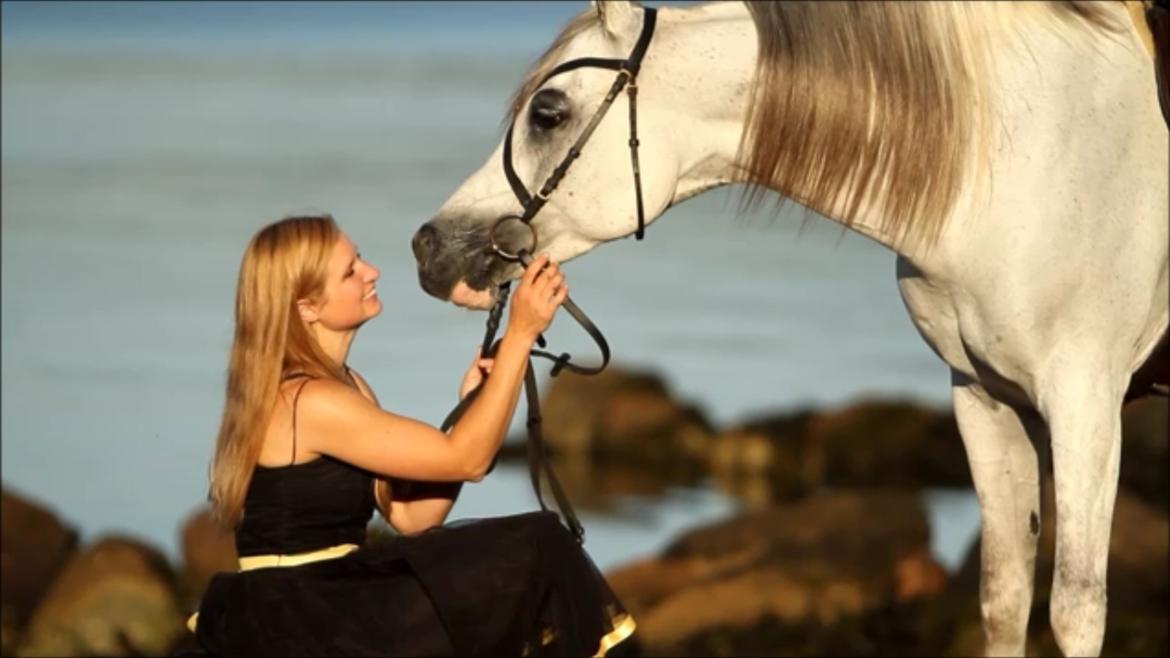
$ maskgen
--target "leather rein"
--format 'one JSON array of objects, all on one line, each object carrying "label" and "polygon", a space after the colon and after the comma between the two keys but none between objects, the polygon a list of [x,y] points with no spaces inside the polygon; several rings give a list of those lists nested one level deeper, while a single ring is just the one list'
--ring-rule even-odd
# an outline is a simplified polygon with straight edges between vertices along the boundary
[{"label": "leather rein", "polygon": [[[617,75],[602,103],[566,154],[535,195],[529,193],[514,169],[512,161],[512,136],[515,120],[509,127],[504,141],[503,158],[504,173],[523,210],[518,214],[506,214],[497,219],[490,232],[491,250],[500,258],[527,266],[538,241],[538,235],[532,221],[557,187],[621,91],[625,88],[629,99],[629,145],[633,172],[638,225],[635,234],[637,240],[643,239],[645,226],[638,151],[636,102],[637,88],[636,77],[653,35],[656,22],[656,9],[648,7],[644,9],[642,31],[627,59],[579,58],[559,64],[542,78],[537,88],[556,75],[582,67],[604,68],[618,71]],[[541,488],[541,470],[571,532],[579,543],[584,542],[584,531],[548,461],[544,448],[538,392],[532,357],[546,358],[555,362],[549,374],[555,378],[564,368],[582,375],[597,375],[609,364],[610,352],[607,341],[594,324],[567,295],[562,305],[595,341],[602,355],[602,363],[597,366],[582,366],[572,362],[569,353],[555,354],[535,348],[530,353],[524,381],[527,406],[528,456],[530,478],[541,509],[547,511]],[[487,358],[493,357],[499,344],[495,337],[510,293],[510,281],[499,285],[497,300],[489,312],[481,352]],[[518,222],[527,230],[530,237],[527,248],[507,250],[498,239],[500,228],[509,222]],[[448,415],[441,425],[442,432],[448,431],[477,397],[482,387],[482,381]],[[537,340],[540,349],[547,346],[542,334]]]}]

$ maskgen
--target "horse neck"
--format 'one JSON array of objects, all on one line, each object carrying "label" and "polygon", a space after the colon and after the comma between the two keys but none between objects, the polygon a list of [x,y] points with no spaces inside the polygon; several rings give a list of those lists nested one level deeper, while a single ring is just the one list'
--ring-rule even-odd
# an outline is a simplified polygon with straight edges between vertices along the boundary
[{"label": "horse neck", "polygon": [[[674,124],[690,126],[685,132],[689,137],[681,152],[680,172],[671,206],[710,189],[737,181],[736,159],[755,72],[757,41],[756,28],[744,5],[739,2],[714,2],[683,9],[664,7],[660,9],[659,27],[651,52],[653,57],[674,67],[681,64],[686,70],[667,70],[655,83],[664,87],[665,107],[680,108],[683,115],[672,117]],[[704,74],[696,75],[699,69],[705,69]]]},{"label": "horse neck", "polygon": [[[714,187],[746,181],[741,149],[748,106],[752,101],[757,67],[758,39],[755,23],[743,2],[704,4],[693,8],[664,12],[665,23],[661,48],[666,58],[689,70],[679,70],[665,76],[678,81],[673,90],[675,107],[688,108],[692,125],[682,157],[681,173],[672,203],[677,203]],[[848,222],[844,218],[845,193],[842,189],[841,198],[811,209],[904,255],[915,255],[917,245],[907,244],[888,232],[882,210],[875,201],[863,201]],[[799,203],[810,196],[807,191],[766,184],[768,189]]]}]

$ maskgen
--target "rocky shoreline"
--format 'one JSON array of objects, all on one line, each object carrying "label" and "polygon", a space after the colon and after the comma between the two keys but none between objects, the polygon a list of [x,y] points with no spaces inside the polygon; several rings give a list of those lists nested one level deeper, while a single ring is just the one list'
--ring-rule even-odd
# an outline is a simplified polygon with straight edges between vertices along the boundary
[{"label": "rocky shoreline", "polygon": [[[930,525],[916,492],[926,487],[971,487],[962,445],[951,413],[897,400],[864,400],[838,408],[762,416],[730,428],[714,428],[696,407],[676,400],[658,376],[612,368],[596,378],[561,375],[548,388],[543,410],[546,438],[556,471],[575,506],[603,511],[621,494],[653,495],[670,487],[712,483],[744,502],[744,510],[735,517],[684,532],[656,557],[619,566],[606,574],[611,586],[639,621],[634,650],[641,655],[977,655],[983,650],[978,609],[979,542],[975,543],[958,572],[949,575],[930,555]],[[77,532],[52,511],[5,488],[2,512],[0,652],[3,656],[166,655],[187,633],[184,622],[213,572],[236,568],[232,539],[214,526],[205,509],[194,509],[181,524],[181,564],[171,565],[158,549],[136,539],[109,534],[82,545]],[[1125,407],[1121,482],[1115,512],[1110,556],[1108,629],[1103,655],[1124,656],[1163,655],[1167,645],[1170,537],[1167,473],[1169,409],[1165,400],[1145,399]],[[1052,514],[1044,513],[1028,654],[1058,655],[1047,621],[1053,550]],[[508,443],[501,460],[524,459],[523,441]],[[386,541],[386,530],[371,532],[369,542]],[[1049,484],[1045,512],[1052,506]]]}]

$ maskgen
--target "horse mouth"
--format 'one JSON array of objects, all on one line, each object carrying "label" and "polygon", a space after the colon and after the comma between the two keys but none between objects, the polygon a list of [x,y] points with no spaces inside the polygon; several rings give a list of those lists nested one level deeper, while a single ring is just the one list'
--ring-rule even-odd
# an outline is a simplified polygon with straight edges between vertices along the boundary
[{"label": "horse mouth", "polygon": [[449,296],[449,301],[460,307],[473,310],[489,310],[495,303],[498,295],[495,287],[490,286],[485,289],[475,289],[460,278],[454,286]]},{"label": "horse mouth", "polygon": [[441,301],[449,302],[464,308],[478,310],[488,309],[494,304],[497,297],[497,275],[493,266],[471,272],[461,272],[450,264],[446,268],[432,264],[420,264],[418,271],[418,278],[420,286],[427,294]]}]

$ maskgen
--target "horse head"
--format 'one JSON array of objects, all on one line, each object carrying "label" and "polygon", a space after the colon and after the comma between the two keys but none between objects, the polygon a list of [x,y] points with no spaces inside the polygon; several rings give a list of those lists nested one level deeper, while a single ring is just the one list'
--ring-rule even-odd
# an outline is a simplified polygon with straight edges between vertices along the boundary
[{"label": "horse head", "polygon": [[[630,2],[592,2],[592,6],[569,22],[526,77],[510,104],[507,122],[511,127],[489,158],[441,206],[436,214],[417,231],[412,241],[421,287],[431,295],[470,308],[487,308],[493,303],[499,283],[517,277],[522,268],[513,260],[505,260],[493,248],[493,241],[512,240],[531,252],[547,252],[555,261],[563,262],[587,252],[600,243],[633,234],[639,225],[634,176],[632,172],[630,97],[627,88],[618,93],[586,140],[572,166],[531,221],[532,232],[493,231],[501,217],[522,215],[524,207],[514,182],[535,196],[598,114],[621,69],[596,65],[596,60],[626,61],[641,39],[649,12]],[[652,22],[645,55],[636,76],[637,156],[640,166],[640,200],[648,223],[678,199],[679,170],[687,164],[680,135],[692,123],[680,110],[686,92],[672,67],[678,44],[661,30],[654,35]],[[506,173],[506,159],[512,165],[513,183]],[[565,64],[589,57],[582,65]]]}]

